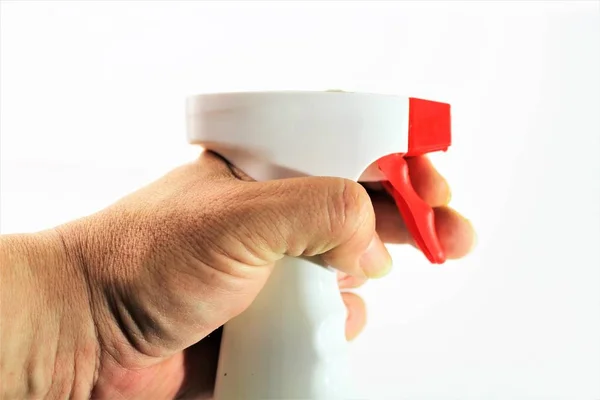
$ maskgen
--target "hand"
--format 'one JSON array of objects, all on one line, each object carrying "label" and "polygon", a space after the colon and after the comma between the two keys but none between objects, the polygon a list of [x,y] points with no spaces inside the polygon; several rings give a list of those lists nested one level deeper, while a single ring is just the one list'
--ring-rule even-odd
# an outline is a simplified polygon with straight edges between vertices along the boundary
[{"label": "hand", "polygon": [[[63,319],[78,321],[58,330],[59,343],[73,343],[70,367],[61,367],[52,374],[49,397],[55,396],[70,385],[69,391],[104,398],[174,398],[177,394],[210,396],[214,381],[219,342],[218,328],[248,307],[266,281],[276,261],[286,255],[321,255],[325,261],[340,271],[340,289],[355,288],[370,278],[383,276],[391,268],[391,259],[382,242],[413,244],[391,199],[376,184],[362,185],[336,178],[303,178],[266,182],[254,182],[212,153],[206,152],[195,162],[180,168],[99,213],[55,229],[67,261],[53,273],[53,284],[43,286],[50,292],[52,301],[66,302],[60,309],[68,310],[68,316],[59,313]],[[450,197],[448,185],[423,156],[409,160],[412,183],[421,197],[435,209],[438,236],[449,258],[460,258],[469,251],[473,241],[473,231],[468,221],[446,206]],[[361,331],[365,322],[365,304],[355,294],[344,292],[342,297],[348,308],[347,336],[350,340]],[[57,351],[55,355],[65,362],[70,358]],[[70,384],[55,385],[56,380]]]}]

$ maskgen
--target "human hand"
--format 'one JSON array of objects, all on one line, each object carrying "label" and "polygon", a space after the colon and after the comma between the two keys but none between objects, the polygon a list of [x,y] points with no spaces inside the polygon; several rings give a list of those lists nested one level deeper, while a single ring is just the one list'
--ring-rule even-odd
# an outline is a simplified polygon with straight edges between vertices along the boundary
[{"label": "human hand", "polygon": [[[339,287],[344,290],[359,286],[369,278],[383,276],[391,266],[391,259],[383,243],[413,244],[394,203],[377,184],[362,185],[336,178],[303,178],[266,182],[253,182],[214,154],[206,152],[195,162],[178,168],[156,182],[134,193],[99,213],[57,228],[69,267],[60,269],[61,279],[78,279],[79,284],[70,284],[78,302],[65,294],[56,297],[69,303],[70,311],[81,322],[58,334],[82,339],[71,340],[74,364],[56,376],[72,382],[72,393],[92,393],[95,398],[172,398],[185,393],[186,397],[209,396],[214,382],[219,343],[218,328],[248,307],[265,283],[276,261],[286,255],[321,255],[326,262],[339,270]],[[447,206],[450,195],[448,186],[425,157],[409,159],[411,179],[417,193],[434,208],[439,239],[449,258],[460,258],[468,252],[474,240],[471,224]],[[361,331],[365,322],[365,306],[357,295],[345,291],[342,295],[348,310],[346,333],[350,340]],[[65,386],[52,383],[49,393],[55,395]]]}]

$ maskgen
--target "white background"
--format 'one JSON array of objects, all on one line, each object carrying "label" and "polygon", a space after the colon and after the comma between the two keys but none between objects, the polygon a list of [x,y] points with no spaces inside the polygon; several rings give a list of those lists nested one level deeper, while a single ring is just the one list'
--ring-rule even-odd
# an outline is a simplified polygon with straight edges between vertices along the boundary
[{"label": "white background", "polygon": [[479,233],[478,247],[469,258],[440,267],[429,266],[417,251],[395,247],[395,269],[389,278],[368,284],[362,291],[370,307],[369,327],[353,346],[357,384],[363,397],[373,399],[600,399],[600,10],[598,2],[562,2],[367,3],[238,3],[48,2],[1,2],[1,232],[37,231],[94,211],[194,157],[197,151],[185,143],[184,98],[189,94],[214,91],[288,89],[365,91],[404,94],[451,102],[453,107],[454,143],[450,151],[433,159],[453,184],[454,205],[471,218]]}]

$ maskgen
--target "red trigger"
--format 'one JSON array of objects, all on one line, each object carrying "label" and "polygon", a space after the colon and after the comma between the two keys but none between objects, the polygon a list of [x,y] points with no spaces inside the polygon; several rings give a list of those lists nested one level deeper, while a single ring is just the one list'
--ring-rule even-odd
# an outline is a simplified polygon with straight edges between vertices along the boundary
[{"label": "red trigger", "polygon": [[402,154],[393,154],[384,157],[378,160],[378,166],[387,179],[383,184],[388,193],[393,197],[408,228],[417,245],[429,260],[431,262],[437,264],[441,264],[445,262],[446,256],[440,244],[436,233],[434,215],[433,209],[420,198],[412,186],[409,175],[408,165]]}]

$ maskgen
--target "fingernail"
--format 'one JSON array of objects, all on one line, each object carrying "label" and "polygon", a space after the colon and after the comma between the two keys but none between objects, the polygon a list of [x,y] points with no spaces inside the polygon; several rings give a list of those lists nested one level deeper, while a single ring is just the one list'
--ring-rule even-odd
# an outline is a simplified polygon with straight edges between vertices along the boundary
[{"label": "fingernail", "polygon": [[470,221],[472,220],[467,219],[467,221],[469,224],[471,228],[473,236],[473,239],[471,245],[467,254],[468,254],[474,251],[474,250],[477,246],[478,242],[478,236],[476,230],[475,230],[472,222]]},{"label": "fingernail", "polygon": [[388,274],[392,266],[392,259],[387,249],[377,234],[375,234],[365,252],[361,257],[359,261],[359,265],[365,275],[369,278],[380,278]]},{"label": "fingernail", "polygon": [[452,199],[452,192],[450,187],[448,183],[446,181],[447,193],[445,204],[446,205],[450,204],[450,203]]}]

